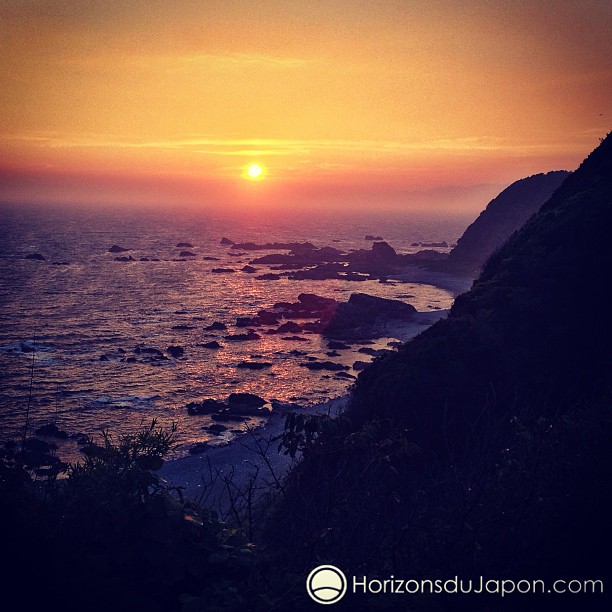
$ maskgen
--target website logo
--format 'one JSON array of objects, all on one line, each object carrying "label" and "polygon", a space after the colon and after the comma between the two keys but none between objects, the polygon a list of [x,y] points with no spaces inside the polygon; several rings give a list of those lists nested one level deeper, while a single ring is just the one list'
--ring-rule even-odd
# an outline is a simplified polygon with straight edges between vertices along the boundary
[{"label": "website logo", "polygon": [[309,595],[315,602],[325,605],[335,603],[341,600],[345,594],[347,589],[347,581],[343,571],[332,565],[321,565],[310,572],[306,581],[306,588]]}]

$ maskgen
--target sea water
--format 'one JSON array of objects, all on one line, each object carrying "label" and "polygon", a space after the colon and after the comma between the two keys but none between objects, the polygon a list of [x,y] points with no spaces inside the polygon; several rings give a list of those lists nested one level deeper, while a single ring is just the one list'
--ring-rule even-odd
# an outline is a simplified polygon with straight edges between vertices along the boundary
[{"label": "sea water", "polygon": [[[204,429],[211,419],[187,415],[185,404],[207,398],[225,399],[231,392],[249,392],[271,399],[311,406],[344,393],[352,382],[325,371],[312,371],[300,365],[308,356],[329,361],[327,342],[318,334],[303,335],[304,341],[282,340],[283,334],[265,335],[253,342],[227,342],[222,336],[246,331],[235,326],[237,316],[251,316],[279,301],[296,301],[299,293],[313,293],[343,301],[356,291],[407,301],[423,312],[448,309],[454,297],[450,291],[426,283],[383,284],[374,279],[356,283],[342,280],[259,280],[239,268],[270,251],[239,251],[220,244],[222,236],[237,242],[304,242],[344,249],[370,249],[372,242],[364,240],[366,233],[382,237],[400,253],[416,252],[415,242],[455,242],[472,219],[469,215],[425,214],[421,212],[296,214],[291,212],[231,215],[203,210],[148,209],[2,205],[0,247],[0,440],[15,438],[22,434],[28,407],[31,431],[50,421],[71,434],[94,434],[105,428],[117,435],[135,432],[154,417],[164,427],[177,422],[177,455],[186,453],[191,444],[209,439],[225,441],[233,435],[231,428],[217,439]],[[165,351],[171,345],[184,347],[183,357],[149,361],[136,352],[139,346]],[[371,359],[355,346],[330,360],[349,365]],[[256,371],[237,368],[239,362],[252,360],[270,362],[272,367]],[[216,320],[226,323],[228,331],[208,332],[204,328]],[[385,348],[397,338],[392,334],[377,341],[373,348]],[[223,348],[217,350],[205,349],[203,343],[218,340]],[[236,273],[214,274],[211,268],[233,268]],[[113,243],[130,250],[123,253],[108,252]],[[46,261],[25,259],[28,253],[41,253]],[[180,250],[191,250],[197,257],[179,258]],[[132,255],[134,262],[117,262],[115,257]],[[260,274],[271,271],[268,266],[256,265]],[[194,246],[186,249],[176,246],[183,241]]]}]

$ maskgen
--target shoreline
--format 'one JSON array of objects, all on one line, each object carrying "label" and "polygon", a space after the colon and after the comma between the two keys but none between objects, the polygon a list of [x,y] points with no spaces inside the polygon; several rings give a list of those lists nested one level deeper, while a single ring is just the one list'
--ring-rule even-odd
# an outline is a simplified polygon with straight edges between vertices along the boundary
[{"label": "shoreline", "polygon": [[344,395],[313,406],[283,410],[273,414],[259,427],[247,430],[226,444],[214,445],[201,454],[168,460],[157,473],[167,485],[181,487],[184,496],[194,501],[203,501],[223,518],[232,512],[232,494],[239,496],[250,486],[254,492],[253,501],[269,491],[276,481],[282,479],[288,471],[298,460],[278,452],[278,442],[272,442],[273,438],[283,433],[285,416],[291,412],[309,414],[327,414],[334,416],[344,410],[350,397],[350,392]]},{"label": "shoreline", "polygon": [[473,276],[463,276],[441,271],[428,269],[428,268],[413,264],[405,267],[405,269],[398,273],[393,275],[389,275],[389,280],[395,280],[432,285],[436,287],[450,291],[456,297],[465,292],[470,290],[475,279]]},{"label": "shoreline", "polygon": [[[278,452],[278,443],[271,440],[283,433],[286,413],[293,412],[308,414],[327,413],[335,416],[344,410],[349,401],[351,392],[350,388],[345,394],[318,404],[274,412],[259,426],[247,430],[224,444],[211,445],[203,453],[167,460],[158,473],[166,485],[180,487],[184,496],[196,502],[201,502],[217,511],[221,517],[226,517],[235,512],[236,499],[252,495],[251,502],[267,493],[278,491],[280,482],[297,460]],[[411,266],[401,273],[390,277],[401,281],[429,284],[448,290],[456,296],[470,289],[473,279],[425,269],[417,266]],[[380,328],[385,334],[401,338],[403,342],[407,342],[448,314],[449,310],[419,311],[412,320],[405,322],[384,322]]]}]

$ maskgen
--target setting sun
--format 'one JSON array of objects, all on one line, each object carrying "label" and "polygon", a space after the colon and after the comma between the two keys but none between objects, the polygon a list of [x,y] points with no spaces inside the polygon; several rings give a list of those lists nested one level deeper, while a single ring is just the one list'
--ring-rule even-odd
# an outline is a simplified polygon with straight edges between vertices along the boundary
[{"label": "setting sun", "polygon": [[262,166],[258,164],[250,164],[247,169],[247,178],[255,180],[262,179],[264,174],[264,170]]}]

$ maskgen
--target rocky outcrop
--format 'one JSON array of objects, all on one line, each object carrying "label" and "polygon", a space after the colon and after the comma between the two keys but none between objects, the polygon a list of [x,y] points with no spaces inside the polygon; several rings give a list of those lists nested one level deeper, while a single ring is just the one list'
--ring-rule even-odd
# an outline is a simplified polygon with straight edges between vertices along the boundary
[{"label": "rocky outcrop", "polygon": [[229,396],[227,401],[230,406],[239,406],[260,407],[266,404],[268,402],[259,396],[251,393],[242,392],[240,393],[233,393]]},{"label": "rocky outcrop", "polygon": [[229,341],[250,341],[257,340],[261,339],[261,336],[252,330],[250,330],[245,334],[232,334],[224,336],[225,339]]},{"label": "rocky outcrop", "polygon": [[376,335],[376,325],[386,320],[409,320],[417,311],[413,306],[401,301],[377,297],[362,293],[353,293],[347,303],[339,303],[329,320],[324,320],[324,333],[328,336],[358,337],[362,336],[367,337]]},{"label": "rocky outcrop", "polygon": [[172,345],[174,346],[169,346],[167,349],[167,353],[174,358],[178,358],[183,356],[184,354],[184,348],[180,346],[176,346]]},{"label": "rocky outcrop", "polygon": [[211,324],[205,327],[204,326],[204,330],[209,331],[227,330],[227,325],[222,322],[216,321]]},{"label": "rocky outcrop", "polygon": [[245,361],[241,361],[235,366],[240,369],[261,370],[266,369],[272,367],[273,364],[269,362]]},{"label": "rocky outcrop", "polygon": [[222,348],[222,345],[217,341],[213,341],[202,344],[203,349],[204,348],[211,349],[218,349]]},{"label": "rocky outcrop", "polygon": [[312,250],[317,248],[310,242],[298,243],[293,242],[289,243],[276,242],[270,243],[258,244],[250,242],[245,243],[235,243],[232,245],[232,249],[248,250],[286,250],[299,252]]}]

